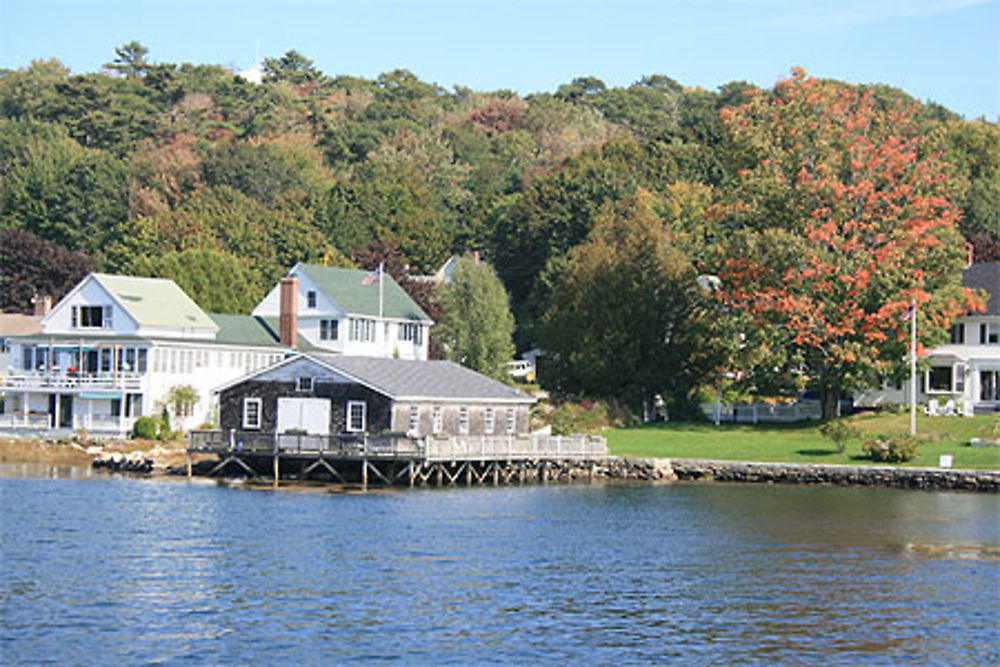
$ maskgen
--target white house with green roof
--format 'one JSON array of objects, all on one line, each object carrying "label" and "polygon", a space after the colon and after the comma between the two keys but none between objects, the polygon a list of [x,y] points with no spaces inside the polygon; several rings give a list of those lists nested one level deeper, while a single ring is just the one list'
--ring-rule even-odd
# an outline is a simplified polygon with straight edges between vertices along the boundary
[{"label": "white house with green roof", "polygon": [[[428,331],[433,322],[425,313],[387,273],[380,276],[368,271],[299,263],[288,272],[287,278],[294,279],[294,296],[292,301],[299,348],[346,355],[423,360],[428,359]],[[277,322],[281,316],[281,286],[277,284],[252,312],[254,316]]]},{"label": "white house with green roof", "polygon": [[214,419],[215,405],[212,390],[219,385],[280,361],[291,349],[281,344],[271,323],[251,316],[205,314],[172,280],[92,273],[84,278],[41,319],[41,333],[7,336],[10,348],[7,367],[0,369],[0,431],[69,431],[81,429],[96,433],[127,434],[137,416],[159,414],[174,387],[191,386],[199,398],[195,405],[182,405],[174,413],[174,427],[190,428]]}]

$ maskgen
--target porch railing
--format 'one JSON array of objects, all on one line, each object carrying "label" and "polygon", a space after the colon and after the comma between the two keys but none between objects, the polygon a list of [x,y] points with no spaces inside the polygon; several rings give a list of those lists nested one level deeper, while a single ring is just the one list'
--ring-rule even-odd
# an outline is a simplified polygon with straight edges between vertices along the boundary
[{"label": "porch railing", "polygon": [[202,431],[189,432],[189,449],[193,451],[214,452],[231,452],[268,455],[279,453],[323,454],[332,456],[382,458],[419,458],[429,460],[455,460],[596,459],[608,456],[607,442],[603,437],[582,435],[566,436],[463,436],[412,438],[403,436],[278,434],[247,431]]},{"label": "porch railing", "polygon": [[46,372],[25,371],[27,372],[0,373],[0,387],[11,389],[23,389],[28,390],[39,389],[90,390],[117,390],[129,392],[141,392],[143,374],[130,372],[114,373],[100,373]]}]

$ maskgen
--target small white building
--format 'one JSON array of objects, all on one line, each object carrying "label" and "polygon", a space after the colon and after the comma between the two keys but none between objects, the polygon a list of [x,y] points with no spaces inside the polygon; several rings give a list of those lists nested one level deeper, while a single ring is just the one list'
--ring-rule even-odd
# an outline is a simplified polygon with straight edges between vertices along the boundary
[{"label": "small white building", "polygon": [[[985,312],[970,314],[952,325],[949,342],[930,351],[921,361],[926,370],[920,374],[917,401],[925,405],[933,401],[943,406],[951,401],[956,411],[971,414],[975,412],[993,412],[1000,408],[1000,262],[972,264],[963,273],[963,286],[983,290],[989,295]],[[889,386],[868,391],[856,398],[855,404],[860,407],[877,407],[881,405],[909,404],[909,384],[904,382],[896,386]]]},{"label": "small white building", "polygon": [[429,327],[434,323],[424,312],[388,274],[382,275],[368,271],[299,263],[286,276],[253,310],[253,316],[279,322],[283,319],[297,337],[293,345],[321,352],[330,352],[346,355],[424,360],[428,358]]},{"label": "small white building", "polygon": [[129,432],[137,416],[159,414],[174,387],[189,386],[197,393],[198,401],[174,413],[173,428],[189,428],[214,420],[216,409],[212,388],[282,360],[290,350],[264,320],[249,316],[207,315],[171,280],[91,273],[41,318],[39,333],[6,336],[8,350],[7,365],[0,370],[0,431],[54,433],[84,429],[89,432],[121,435]]}]

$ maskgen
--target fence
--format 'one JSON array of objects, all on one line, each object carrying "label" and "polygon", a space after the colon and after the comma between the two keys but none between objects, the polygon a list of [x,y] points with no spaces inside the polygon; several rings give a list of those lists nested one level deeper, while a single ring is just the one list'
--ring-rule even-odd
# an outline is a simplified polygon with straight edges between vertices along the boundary
[{"label": "fence", "polygon": [[822,415],[820,403],[810,402],[799,402],[799,403],[775,405],[761,404],[740,404],[732,405],[710,404],[703,404],[701,408],[706,417],[717,423],[727,422],[734,423],[790,423],[808,420],[819,420]]}]

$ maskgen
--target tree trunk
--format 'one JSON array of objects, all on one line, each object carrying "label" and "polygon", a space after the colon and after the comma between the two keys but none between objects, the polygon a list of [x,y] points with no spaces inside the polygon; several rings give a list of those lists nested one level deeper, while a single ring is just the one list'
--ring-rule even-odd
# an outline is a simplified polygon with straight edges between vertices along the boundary
[{"label": "tree trunk", "polygon": [[824,385],[820,391],[821,416],[823,420],[833,419],[839,416],[839,400],[840,392]]}]

